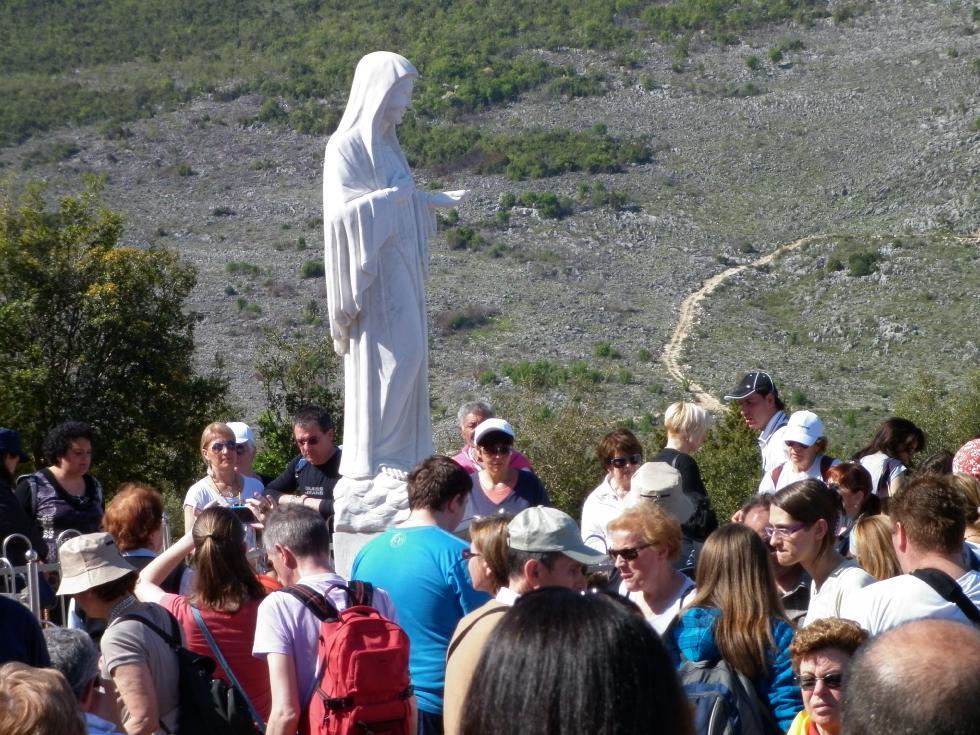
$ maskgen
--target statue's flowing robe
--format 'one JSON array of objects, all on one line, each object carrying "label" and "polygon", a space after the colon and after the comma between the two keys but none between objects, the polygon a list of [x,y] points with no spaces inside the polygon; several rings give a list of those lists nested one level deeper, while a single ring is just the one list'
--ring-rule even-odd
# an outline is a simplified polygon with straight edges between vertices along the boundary
[{"label": "statue's flowing robe", "polygon": [[[324,168],[324,213],[326,284],[330,332],[336,352],[343,356],[345,373],[343,451],[339,472],[354,480],[374,478],[383,467],[407,471],[433,451],[427,381],[428,370],[425,284],[428,256],[427,241],[436,229],[427,194],[414,190],[408,165],[392,129],[386,136],[380,132],[381,116],[387,94],[398,80],[418,74],[407,60],[395,54],[378,52],[366,56],[358,65],[345,117],[327,145]],[[396,185],[411,190],[408,198],[397,197],[391,188]]]}]

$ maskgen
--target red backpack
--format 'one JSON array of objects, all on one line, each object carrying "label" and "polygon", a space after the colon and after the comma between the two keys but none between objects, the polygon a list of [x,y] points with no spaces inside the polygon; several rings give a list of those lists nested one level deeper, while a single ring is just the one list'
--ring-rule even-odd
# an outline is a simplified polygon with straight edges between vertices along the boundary
[{"label": "red backpack", "polygon": [[333,585],[347,591],[349,607],[339,612],[326,596],[302,585],[283,589],[302,602],[321,622],[320,627],[315,688],[301,717],[299,731],[303,735],[408,735],[412,717],[411,700],[413,693],[409,672],[409,640],[403,629],[371,607],[373,588],[369,583],[350,581],[349,586]]}]

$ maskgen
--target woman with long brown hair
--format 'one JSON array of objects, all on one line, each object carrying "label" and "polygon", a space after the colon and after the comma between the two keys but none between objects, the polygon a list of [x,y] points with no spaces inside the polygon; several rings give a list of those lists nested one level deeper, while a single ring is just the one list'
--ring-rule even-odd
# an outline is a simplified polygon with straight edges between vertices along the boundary
[{"label": "woman with long brown hair", "polygon": [[722,659],[752,682],[761,700],[784,733],[803,706],[799,689],[794,682],[789,650],[794,631],[785,616],[773,579],[765,546],[757,534],[745,526],[729,524],[713,532],[706,541],[699,560],[694,597],[669,631],[667,643],[679,665],[683,660],[698,661]]},{"label": "woman with long brown hair", "polygon": [[[180,622],[188,649],[218,660],[219,656],[209,643],[203,629],[207,629],[248,699],[263,721],[268,719],[271,703],[269,675],[265,661],[251,656],[259,603],[266,594],[246,558],[245,528],[230,508],[214,506],[204,510],[194,523],[192,530],[150,563],[140,574],[136,595],[142,601],[159,603]],[[192,549],[194,553],[192,593],[188,596],[166,593],[159,585]],[[230,678],[218,662],[215,675],[230,682]]]}]

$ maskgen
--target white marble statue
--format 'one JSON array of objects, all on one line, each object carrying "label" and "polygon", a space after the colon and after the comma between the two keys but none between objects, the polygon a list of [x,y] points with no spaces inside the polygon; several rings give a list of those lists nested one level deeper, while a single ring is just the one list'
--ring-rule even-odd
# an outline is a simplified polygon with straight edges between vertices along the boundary
[{"label": "white marble statue", "polygon": [[[324,213],[326,281],[330,331],[336,351],[345,358],[345,403],[343,445],[335,524],[338,531],[378,531],[391,523],[393,514],[375,505],[404,505],[403,500],[386,499],[417,461],[432,454],[432,446],[427,378],[427,336],[424,282],[427,270],[429,237],[435,232],[434,208],[454,206],[464,199],[464,191],[429,193],[417,190],[395,133],[409,105],[417,71],[407,59],[392,52],[374,52],[363,57],[357,66],[348,103],[341,122],[327,144],[324,167]],[[388,489],[370,487],[376,479]]]}]

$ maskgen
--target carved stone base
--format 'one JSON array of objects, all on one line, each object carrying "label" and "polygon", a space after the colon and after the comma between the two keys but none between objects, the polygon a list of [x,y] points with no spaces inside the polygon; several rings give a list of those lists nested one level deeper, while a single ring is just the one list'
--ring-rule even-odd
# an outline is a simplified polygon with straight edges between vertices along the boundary
[{"label": "carved stone base", "polygon": [[366,543],[389,527],[405,519],[408,515],[407,485],[401,472],[382,471],[374,479],[356,480],[342,477],[334,488],[334,563],[337,573],[345,577],[349,576],[352,563],[358,552]]}]

